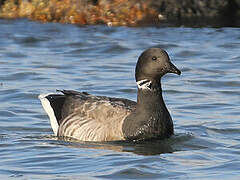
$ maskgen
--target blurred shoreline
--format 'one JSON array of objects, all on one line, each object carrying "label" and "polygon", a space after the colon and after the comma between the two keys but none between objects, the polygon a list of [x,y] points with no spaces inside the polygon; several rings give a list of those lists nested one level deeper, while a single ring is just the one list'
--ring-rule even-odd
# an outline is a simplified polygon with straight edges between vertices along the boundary
[{"label": "blurred shoreline", "polygon": [[206,26],[209,27],[240,27],[240,0],[158,0],[133,0],[129,1],[125,0],[0,0],[0,18],[9,19],[25,18],[36,21],[47,22],[70,23],[68,24],[88,25],[105,24],[109,26],[173,26],[202,27]]}]

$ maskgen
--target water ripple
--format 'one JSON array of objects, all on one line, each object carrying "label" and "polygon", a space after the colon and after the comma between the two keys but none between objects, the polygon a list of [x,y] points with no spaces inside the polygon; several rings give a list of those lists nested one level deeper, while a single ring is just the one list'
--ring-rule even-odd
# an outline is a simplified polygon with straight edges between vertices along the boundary
[{"label": "water ripple", "polygon": [[[5,179],[101,179],[157,179],[161,178],[188,179],[239,179],[238,166],[240,159],[240,138],[239,123],[240,117],[239,106],[240,102],[239,43],[240,32],[238,28],[202,28],[198,29],[186,28],[156,28],[150,27],[138,28],[95,26],[88,26],[82,27],[52,23],[44,24],[24,20],[0,20],[0,98],[1,102],[0,109],[1,120],[0,141],[0,178]],[[94,94],[126,98],[136,100],[136,84],[134,78],[134,70],[136,61],[140,53],[145,49],[150,47],[160,47],[167,50],[171,59],[182,71],[182,76],[168,75],[162,79],[163,95],[167,106],[172,116],[175,127],[175,135],[168,139],[143,142],[110,142],[106,143],[88,142],[81,142],[70,139],[63,139],[55,137],[52,132],[47,115],[45,114],[37,97],[39,93],[53,92],[57,89],[72,89],[86,91]]]}]

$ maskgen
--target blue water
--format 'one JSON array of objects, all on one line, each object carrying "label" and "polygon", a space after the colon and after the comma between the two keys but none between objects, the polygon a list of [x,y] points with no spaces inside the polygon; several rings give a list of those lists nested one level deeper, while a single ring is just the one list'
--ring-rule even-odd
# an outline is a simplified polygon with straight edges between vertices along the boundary
[{"label": "blue water", "polygon": [[[163,28],[148,27],[140,28],[93,26],[86,26],[82,27],[52,23],[44,24],[23,20],[0,20],[0,149],[0,179],[161,179],[239,179],[240,159],[240,28],[234,28]],[[162,81],[165,101],[174,121],[175,129],[175,135],[169,139],[164,140],[133,143],[127,142],[92,143],[60,140],[53,135],[48,118],[41,106],[37,96],[41,93],[55,92],[56,89],[71,89],[88,92],[93,94],[127,98],[136,101],[136,85],[134,79],[135,64],[140,53],[150,47],[160,47],[165,49],[169,54],[172,61],[183,73],[180,77],[172,74],[165,76]]]}]

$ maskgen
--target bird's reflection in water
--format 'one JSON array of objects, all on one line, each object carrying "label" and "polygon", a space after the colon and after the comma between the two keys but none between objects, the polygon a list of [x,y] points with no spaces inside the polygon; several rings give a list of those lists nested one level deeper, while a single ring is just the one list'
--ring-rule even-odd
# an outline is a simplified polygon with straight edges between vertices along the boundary
[{"label": "bird's reflection in water", "polygon": [[55,141],[56,140],[54,144],[56,143],[59,145],[61,145],[76,148],[99,149],[106,150],[111,150],[117,152],[129,152],[134,153],[140,155],[156,155],[166,153],[172,153],[178,151],[184,150],[184,148],[180,146],[182,145],[187,141],[191,140],[194,137],[188,134],[181,134],[179,135],[175,135],[168,139],[160,140],[137,141],[135,142],[124,141],[104,142],[84,142],[69,138],[63,137],[55,137]]}]

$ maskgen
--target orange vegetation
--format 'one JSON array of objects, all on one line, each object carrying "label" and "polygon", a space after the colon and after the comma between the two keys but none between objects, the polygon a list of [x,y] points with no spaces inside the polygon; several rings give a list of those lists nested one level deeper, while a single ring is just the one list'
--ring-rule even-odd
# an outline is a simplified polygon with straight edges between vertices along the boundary
[{"label": "orange vegetation", "polygon": [[83,25],[88,24],[107,24],[110,26],[134,26],[142,24],[152,23],[157,20],[158,14],[156,10],[150,6],[149,1],[139,0],[134,0],[130,1],[126,0],[91,0],[42,0],[5,0],[3,4],[0,8],[0,18],[28,18],[34,20],[38,20],[44,22],[55,22],[77,24]]}]

